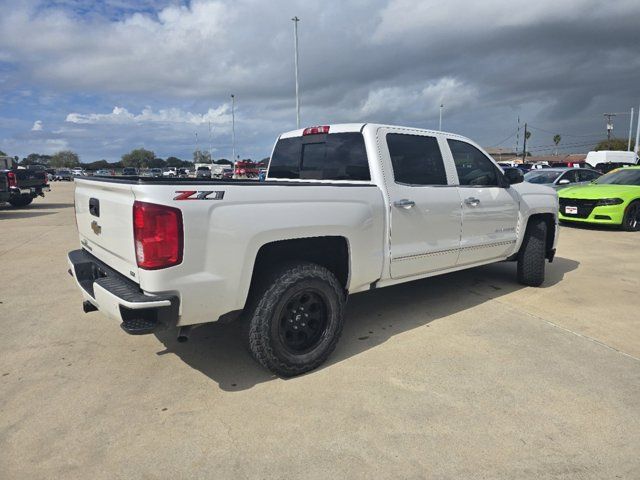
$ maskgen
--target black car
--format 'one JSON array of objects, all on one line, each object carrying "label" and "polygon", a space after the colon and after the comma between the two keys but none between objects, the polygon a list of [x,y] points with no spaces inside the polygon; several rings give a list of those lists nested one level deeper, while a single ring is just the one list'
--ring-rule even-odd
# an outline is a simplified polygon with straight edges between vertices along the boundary
[{"label": "black car", "polygon": [[8,183],[8,179],[6,173],[4,173],[0,172],[0,203],[8,202],[10,196]]},{"label": "black car", "polygon": [[125,176],[137,176],[138,174],[138,169],[133,167],[124,167],[122,170],[122,175]]},{"label": "black car", "polygon": [[634,163],[620,162],[608,162],[604,163],[600,163],[592,168],[598,171],[603,174],[608,173],[613,170],[619,168],[631,166],[638,166]]},{"label": "black car", "polygon": [[211,178],[211,169],[208,167],[202,166],[197,168],[196,174],[196,178]]},{"label": "black car", "polygon": [[43,192],[49,190],[47,171],[43,170],[38,170],[21,168],[17,168],[14,160],[11,157],[3,156],[0,159],[0,172],[5,175],[8,183],[9,199],[7,200],[13,207],[24,207],[28,205],[38,196],[45,197]]}]

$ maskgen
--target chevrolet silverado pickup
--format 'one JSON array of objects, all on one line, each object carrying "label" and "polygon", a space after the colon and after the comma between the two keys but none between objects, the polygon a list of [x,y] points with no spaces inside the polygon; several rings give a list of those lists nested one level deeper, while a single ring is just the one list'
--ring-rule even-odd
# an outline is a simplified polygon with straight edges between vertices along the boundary
[{"label": "chevrolet silverado pickup", "polygon": [[335,348],[343,327],[347,295],[505,260],[517,261],[517,279],[524,285],[539,286],[544,280],[545,262],[553,260],[558,233],[558,198],[554,189],[524,182],[518,170],[505,173],[477,144],[462,136],[436,131],[372,124],[337,124],[296,130],[280,135],[275,144],[264,181],[148,178],[77,178],[74,198],[81,248],[68,254],[69,270],[80,288],[85,312],[97,310],[118,322],[127,334],[144,334],[175,326],[182,341],[192,325],[238,318],[245,322],[248,343],[255,360],[278,375],[292,377],[321,365]]},{"label": "chevrolet silverado pickup", "polygon": [[14,207],[25,207],[32,203],[33,199],[39,196],[44,197],[44,192],[49,190],[47,171],[40,170],[17,168],[13,158],[4,155],[0,159],[0,173],[6,175],[8,183],[9,197],[6,201]]}]

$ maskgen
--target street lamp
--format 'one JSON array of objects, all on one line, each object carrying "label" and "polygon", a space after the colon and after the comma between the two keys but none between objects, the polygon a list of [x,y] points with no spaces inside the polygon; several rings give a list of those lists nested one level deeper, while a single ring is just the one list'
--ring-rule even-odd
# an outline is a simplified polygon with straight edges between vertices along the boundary
[{"label": "street lamp", "polygon": [[298,23],[300,20],[296,15],[291,19],[294,23],[294,55],[295,77],[295,84],[296,106],[296,128],[300,129],[300,111],[299,92],[298,69]]},{"label": "street lamp", "polygon": [[236,156],[235,149],[235,95],[231,93],[232,107],[232,162],[235,172],[235,160]]},{"label": "street lamp", "polygon": [[441,131],[442,129],[442,114],[444,105],[441,102],[439,109],[439,129],[437,130]]}]

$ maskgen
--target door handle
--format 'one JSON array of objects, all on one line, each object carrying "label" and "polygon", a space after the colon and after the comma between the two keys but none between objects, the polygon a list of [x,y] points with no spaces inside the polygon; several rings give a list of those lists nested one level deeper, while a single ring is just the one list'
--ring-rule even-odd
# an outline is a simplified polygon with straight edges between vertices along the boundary
[{"label": "door handle", "polygon": [[466,199],[465,198],[464,203],[467,205],[474,207],[478,206],[480,204],[480,200],[476,198],[472,197],[470,197]]},{"label": "door handle", "polygon": [[400,208],[409,209],[415,205],[415,202],[411,200],[407,199],[402,199],[394,202],[394,206]]}]

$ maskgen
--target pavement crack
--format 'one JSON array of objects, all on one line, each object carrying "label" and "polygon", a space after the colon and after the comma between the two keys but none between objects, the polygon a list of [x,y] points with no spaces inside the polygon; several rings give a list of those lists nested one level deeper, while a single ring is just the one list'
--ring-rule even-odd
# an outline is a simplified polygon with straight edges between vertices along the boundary
[{"label": "pavement crack", "polygon": [[519,311],[529,316],[545,323],[551,326],[569,333],[594,343],[598,345],[618,353],[634,360],[640,362],[640,358],[625,352],[619,349],[587,335],[577,332],[562,326],[523,309],[516,309],[512,306],[493,297],[486,296],[499,303],[508,309]]}]

